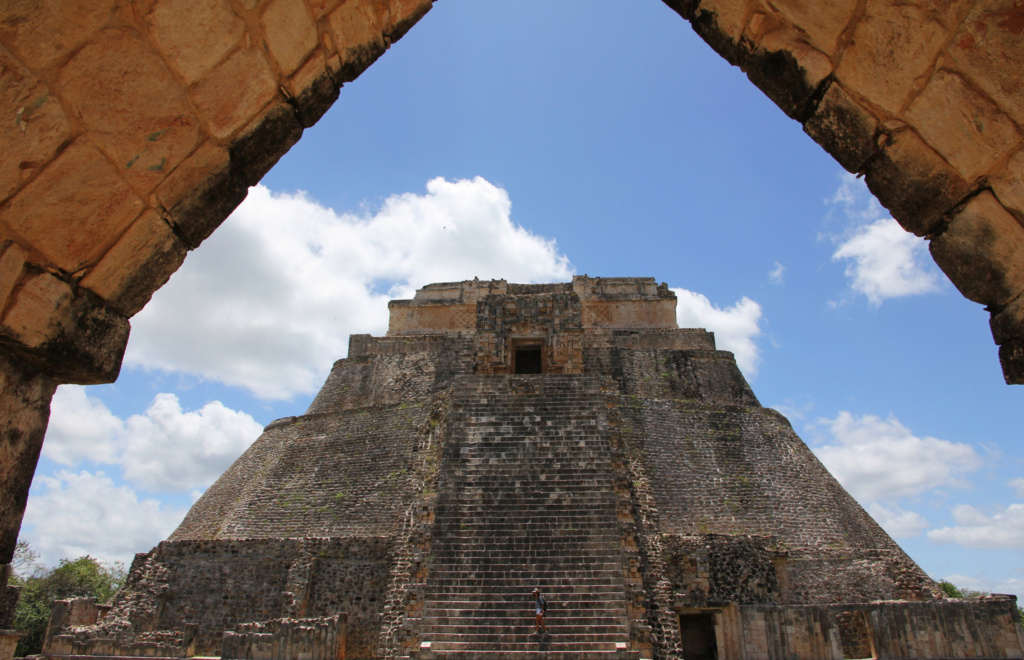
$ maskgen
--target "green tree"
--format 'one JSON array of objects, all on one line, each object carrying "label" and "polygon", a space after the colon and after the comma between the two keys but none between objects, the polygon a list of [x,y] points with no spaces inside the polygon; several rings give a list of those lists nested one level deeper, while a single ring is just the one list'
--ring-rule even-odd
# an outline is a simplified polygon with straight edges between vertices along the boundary
[{"label": "green tree", "polygon": [[941,590],[950,598],[965,599],[978,599],[990,595],[989,593],[956,586],[950,582],[943,580],[938,583]]},{"label": "green tree", "polygon": [[48,569],[39,562],[38,555],[27,543],[19,542],[14,561],[15,573],[11,583],[22,588],[16,610],[14,625],[15,629],[27,633],[19,642],[15,655],[22,656],[41,652],[42,644],[49,618],[52,603],[56,600],[78,597],[95,597],[98,603],[107,603],[124,581],[126,573],[122,563],[107,565],[88,555],[72,560],[63,559],[56,568]]}]

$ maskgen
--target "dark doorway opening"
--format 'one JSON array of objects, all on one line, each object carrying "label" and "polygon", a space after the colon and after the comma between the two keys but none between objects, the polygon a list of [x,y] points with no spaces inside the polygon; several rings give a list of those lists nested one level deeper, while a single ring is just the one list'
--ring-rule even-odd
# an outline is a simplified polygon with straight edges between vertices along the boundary
[{"label": "dark doorway opening", "polygon": [[717,660],[717,646],[712,613],[680,614],[680,630],[683,649],[686,660]]},{"label": "dark doorway opening", "polygon": [[538,347],[524,347],[520,348],[516,348],[514,357],[515,367],[515,374],[538,374],[542,373],[542,362],[541,349]]}]

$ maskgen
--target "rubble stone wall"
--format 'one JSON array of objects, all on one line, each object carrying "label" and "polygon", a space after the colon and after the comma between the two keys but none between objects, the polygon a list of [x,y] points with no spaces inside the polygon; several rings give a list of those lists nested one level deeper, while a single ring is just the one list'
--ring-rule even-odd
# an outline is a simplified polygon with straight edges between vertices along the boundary
[{"label": "rubble stone wall", "polygon": [[12,585],[8,585],[0,591],[0,630],[8,629],[12,628],[18,600],[21,588]]},{"label": "rubble stone wall", "polygon": [[767,547],[771,539],[752,537],[733,537],[710,534],[695,536],[666,535],[663,539],[663,550],[668,574],[674,592],[680,595],[680,601],[691,607],[705,606],[710,602],[725,602],[771,604],[781,604],[779,584],[771,555]]},{"label": "rubble stone wall", "polygon": [[[220,653],[223,631],[233,631],[241,624],[285,618],[327,617],[343,613],[347,615],[347,647],[350,657],[375,657],[377,646],[381,610],[389,576],[393,539],[389,536],[370,537],[201,541],[167,541],[154,548],[145,562],[136,562],[129,577],[130,588],[118,593],[109,612],[95,629],[89,632],[90,639],[117,638],[121,644],[130,644],[142,634],[153,631],[181,631],[189,624],[195,624],[195,654],[216,655]],[[154,609],[134,606],[139,595],[148,593],[156,601]]]},{"label": "rubble stone wall", "polygon": [[314,658],[328,660],[342,659],[346,657],[345,641],[346,633],[346,616],[342,614],[329,617],[286,619],[240,625],[235,632],[225,632],[220,657],[224,660],[310,660]]}]

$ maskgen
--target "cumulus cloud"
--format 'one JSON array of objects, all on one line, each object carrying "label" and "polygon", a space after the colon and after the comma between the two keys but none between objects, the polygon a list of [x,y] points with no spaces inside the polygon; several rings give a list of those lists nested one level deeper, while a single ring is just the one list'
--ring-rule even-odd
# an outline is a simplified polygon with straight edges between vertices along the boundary
[{"label": "cumulus cloud", "polygon": [[972,446],[931,437],[917,437],[894,417],[883,419],[873,415],[857,416],[842,410],[835,419],[820,419],[816,427],[826,429],[831,435],[830,443],[813,448],[818,457],[847,490],[862,503],[918,495],[932,489],[944,486],[962,487],[966,485],[963,476],[981,466],[980,458]]},{"label": "cumulus cloud", "polygon": [[773,269],[769,273],[769,280],[772,284],[781,285],[784,280],[785,267],[780,262],[775,262]]},{"label": "cumulus cloud", "polygon": [[678,298],[677,309],[677,323],[682,328],[704,328],[715,333],[717,348],[734,352],[739,368],[749,377],[755,376],[760,359],[760,352],[755,340],[761,333],[760,323],[763,310],[758,303],[744,296],[741,300],[730,307],[723,309],[716,306],[704,295],[681,288],[673,288]]},{"label": "cumulus cloud", "polygon": [[855,224],[843,237],[833,239],[839,244],[832,256],[833,261],[846,261],[845,273],[853,292],[865,295],[872,306],[879,306],[885,299],[936,292],[940,289],[941,276],[928,256],[925,241],[902,229],[896,221],[889,217],[868,191],[864,183],[850,175],[846,175],[831,202],[844,208],[847,216]]},{"label": "cumulus cloud", "polygon": [[923,240],[905,231],[892,218],[884,218],[858,228],[848,239],[841,243],[832,256],[835,261],[848,260],[845,272],[854,291],[865,295],[873,306],[878,306],[886,299],[928,293],[939,290],[939,278],[936,271],[925,266],[927,249]]},{"label": "cumulus cloud", "polygon": [[897,506],[887,506],[877,502],[873,502],[866,507],[867,511],[890,536],[897,539],[914,537],[919,535],[929,526],[929,522],[921,515],[913,511],[905,510]]},{"label": "cumulus cloud", "polygon": [[51,413],[42,450],[43,456],[63,465],[72,466],[86,459],[98,463],[110,463],[115,460],[117,449],[114,439],[123,428],[123,421],[112,413],[99,399],[87,396],[85,387],[72,385],[60,385],[56,391],[51,403]]},{"label": "cumulus cloud", "polygon": [[345,356],[349,333],[384,333],[388,323],[387,300],[411,295],[417,287],[432,282],[496,278],[522,283],[568,281],[573,273],[567,257],[558,252],[555,242],[532,233],[512,222],[509,193],[479,177],[451,182],[439,177],[428,182],[426,195],[407,193],[389,197],[374,214],[337,213],[303,194],[277,194],[259,185],[200,250],[190,254],[183,266],[135,318],[125,360],[128,365],[182,372],[230,385],[244,387],[262,399],[281,399],[316,391],[334,360]]},{"label": "cumulus cloud", "polygon": [[54,476],[36,476],[27,505],[21,537],[28,540],[46,564],[55,565],[59,559],[89,554],[106,562],[119,561],[129,563],[136,552],[152,547],[168,536],[184,517],[185,509],[161,504],[155,499],[141,499],[129,486],[117,485],[103,472],[73,472],[61,470]]},{"label": "cumulus cloud", "polygon": [[942,544],[953,543],[969,548],[986,549],[1024,549],[1024,504],[1016,503],[1000,509],[990,515],[985,513],[970,505],[960,505],[952,508],[952,515],[955,525],[931,530],[926,534],[931,541]]},{"label": "cumulus cloud", "polygon": [[83,387],[63,385],[58,390],[51,405],[51,419],[43,447],[43,455],[60,464],[73,467],[84,460],[121,467],[125,480],[145,490],[183,493],[208,486],[259,436],[263,427],[248,414],[227,408],[219,401],[210,402],[197,411],[184,411],[174,394],[158,394],[144,413],[122,420],[109,411],[101,401],[87,395]]}]

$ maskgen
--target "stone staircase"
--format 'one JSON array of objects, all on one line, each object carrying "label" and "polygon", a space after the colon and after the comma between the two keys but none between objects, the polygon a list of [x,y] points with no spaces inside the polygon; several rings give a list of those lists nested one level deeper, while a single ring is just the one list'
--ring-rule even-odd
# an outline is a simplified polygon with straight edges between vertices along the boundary
[{"label": "stone staircase", "polygon": [[[453,395],[449,422],[452,433],[443,458],[431,552],[431,568],[425,587],[418,649],[412,656],[420,660],[456,658],[483,660],[502,658],[577,660],[586,658],[637,659],[641,654],[630,649],[630,626],[617,495],[607,431],[606,406],[598,378],[578,375],[540,375],[532,376],[460,376]],[[535,634],[532,590],[538,587],[548,600],[547,634]]]}]

